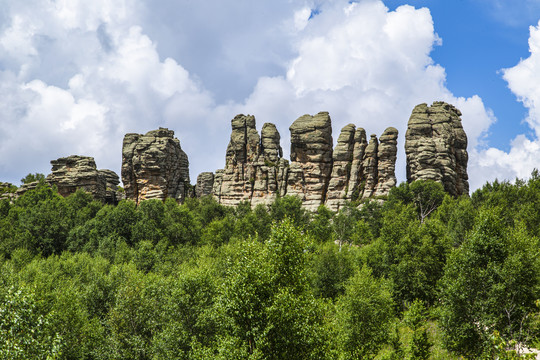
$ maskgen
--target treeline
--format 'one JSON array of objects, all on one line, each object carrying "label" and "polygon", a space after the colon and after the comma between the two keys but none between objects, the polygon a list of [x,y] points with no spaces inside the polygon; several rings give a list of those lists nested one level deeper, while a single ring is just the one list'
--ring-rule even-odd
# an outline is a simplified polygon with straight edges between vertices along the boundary
[{"label": "treeline", "polygon": [[445,194],[439,183],[420,181],[395,187],[387,198],[349,204],[335,214],[322,205],[314,215],[305,211],[296,197],[278,198],[270,207],[241,204],[234,208],[223,207],[211,198],[189,199],[181,206],[172,201],[120,202],[117,206],[103,205],[81,190],[65,199],[44,183],[11,202],[0,200],[0,359],[394,359],[523,358],[513,350],[517,344],[540,348],[540,176],[536,170],[528,181],[489,183],[469,197],[455,199]]}]

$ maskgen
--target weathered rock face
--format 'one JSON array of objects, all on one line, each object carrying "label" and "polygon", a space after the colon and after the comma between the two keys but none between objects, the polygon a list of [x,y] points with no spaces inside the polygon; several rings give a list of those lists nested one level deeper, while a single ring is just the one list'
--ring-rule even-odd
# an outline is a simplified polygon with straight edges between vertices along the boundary
[{"label": "weathered rock face", "polygon": [[390,189],[396,186],[395,166],[397,155],[397,144],[398,130],[392,127],[388,127],[379,138],[378,155],[377,153],[378,161],[378,169],[377,174],[378,178],[374,196],[381,196],[389,194]]},{"label": "weathered rock face", "polygon": [[316,115],[304,115],[299,118],[290,126],[291,138],[291,162],[289,170],[289,175],[287,183],[287,195],[291,195],[299,197],[307,209],[316,210],[318,206],[324,203],[332,169],[333,144],[332,135],[331,120],[328,112],[321,112]]},{"label": "weathered rock face", "polygon": [[409,120],[406,136],[405,148],[407,159],[407,181],[424,180],[433,180],[442,183],[446,191],[453,196],[468,194],[469,188],[467,170],[468,155],[466,150],[467,146],[467,138],[461,123],[461,112],[452,105],[442,102],[434,102],[432,106],[421,104],[415,107]]},{"label": "weathered rock face", "polygon": [[3,200],[7,200],[11,202],[12,201],[16,199],[17,197],[16,193],[17,189],[14,185],[8,182],[0,182],[0,201]]},{"label": "weathered rock face", "polygon": [[225,205],[236,205],[243,201],[247,201],[254,205],[261,203],[268,204],[272,202],[284,186],[286,174],[286,163],[282,158],[282,149],[280,145],[280,136],[274,124],[264,124],[260,137],[256,129],[254,116],[238,115],[231,121],[232,132],[226,155],[226,168],[216,172],[212,192],[218,201]]},{"label": "weathered rock face", "polygon": [[47,176],[46,181],[57,186],[59,194],[65,197],[70,195],[77,191],[77,189],[81,188],[90,193],[97,199],[105,201],[106,197],[107,179],[97,169],[94,158],[85,156],[72,155],[51,161],[52,168],[52,172]]},{"label": "weathered rock face", "polygon": [[189,188],[189,164],[187,155],[181,148],[179,140],[174,137],[174,131],[163,128],[149,132],[143,135],[131,133],[124,136],[122,155],[122,179],[124,186],[126,198],[139,202],[146,199],[160,199],[173,198],[182,203]]},{"label": "weathered rock face", "polygon": [[100,175],[105,179],[106,188],[105,193],[105,202],[111,204],[115,204],[124,198],[124,194],[118,191],[119,190],[118,186],[120,182],[118,175],[114,171],[106,169],[101,169],[103,170],[99,170]]},{"label": "weathered rock face", "polygon": [[337,141],[337,144],[333,153],[333,165],[326,196],[326,206],[332,209],[337,209],[345,204],[349,190],[349,182],[351,178],[351,174],[355,141],[355,133],[356,127],[352,124],[348,124],[342,129]]},{"label": "weathered rock face", "polygon": [[348,201],[379,196],[387,195],[390,189],[396,184],[395,171],[395,164],[397,149],[397,129],[388,127],[378,142],[376,135],[371,135],[370,144],[366,142],[365,130],[361,128],[355,129],[355,125],[349,124],[343,128],[333,155],[333,167],[327,192],[326,205],[329,209],[336,211]]},{"label": "weathered rock face", "polygon": [[214,182],[214,174],[211,172],[202,172],[197,178],[197,182],[195,188],[195,196],[199,198],[204,196],[211,195],[212,193],[213,186]]},{"label": "weathered rock face", "polygon": [[218,201],[225,205],[236,205],[242,201],[249,201],[251,205],[272,203],[278,194],[281,196],[290,195],[299,197],[307,209],[315,211],[320,204],[326,204],[331,210],[339,210],[347,201],[387,194],[396,181],[394,173],[397,148],[397,130],[389,127],[382,136],[380,145],[374,134],[368,146],[364,129],[357,128],[352,123],[344,127],[338,139],[336,148],[333,150],[331,120],[327,112],[321,112],[314,116],[305,115],[297,119],[291,126],[291,163],[283,159],[279,133],[273,124],[265,123],[259,136],[255,129],[255,119],[251,116],[239,115],[232,120],[232,133],[227,152],[225,169],[219,170],[215,173],[212,192]]}]

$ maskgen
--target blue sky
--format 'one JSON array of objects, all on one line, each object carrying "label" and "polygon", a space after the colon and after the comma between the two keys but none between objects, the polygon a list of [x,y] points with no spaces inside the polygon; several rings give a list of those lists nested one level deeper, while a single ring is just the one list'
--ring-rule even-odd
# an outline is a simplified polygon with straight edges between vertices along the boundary
[{"label": "blue sky", "polygon": [[231,120],[238,113],[254,114],[259,130],[265,122],[274,122],[280,132],[285,156],[289,154],[289,125],[302,114],[329,111],[333,121],[334,140],[343,126],[351,122],[378,136],[390,125],[401,131],[396,172],[399,181],[405,180],[404,133],[412,109],[417,103],[444,100],[460,108],[469,140],[469,173],[472,190],[493,179],[526,178],[540,163],[540,0],[483,0],[295,0],[254,1],[242,0],[162,0],[158,2],[147,0],[69,0],[4,0],[0,7],[0,179],[16,183],[29,172],[50,173],[50,160],[73,154],[94,156],[99,168],[109,168],[120,174],[122,138],[128,131],[141,133],[163,126],[174,130],[189,158],[192,183],[200,172],[223,168]]},{"label": "blue sky", "polygon": [[[447,88],[457,95],[466,97],[479,94],[487,107],[491,108],[498,120],[490,128],[488,144],[508,151],[510,147],[509,139],[529,130],[523,120],[528,112],[508,88],[508,84],[502,78],[500,70],[514,66],[520,59],[528,57],[529,52],[527,40],[529,33],[529,26],[537,24],[540,17],[540,5],[529,4],[525,1],[503,2],[474,1],[458,0],[452,1],[438,0],[402,1],[388,0],[384,3],[392,10],[403,4],[409,4],[419,7],[428,7],[432,15],[436,31],[442,39],[442,46],[435,46],[432,56],[433,60],[445,67],[447,75]],[[512,7],[513,11],[508,11],[508,6]]]}]

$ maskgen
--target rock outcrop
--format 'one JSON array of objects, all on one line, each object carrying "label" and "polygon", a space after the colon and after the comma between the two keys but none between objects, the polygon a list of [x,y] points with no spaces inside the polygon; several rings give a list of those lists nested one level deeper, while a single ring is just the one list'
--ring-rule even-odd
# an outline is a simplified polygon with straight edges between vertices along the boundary
[{"label": "rock outcrop", "polygon": [[[221,204],[234,206],[243,201],[248,201],[252,205],[273,203],[277,195],[281,196],[290,195],[300,197],[305,208],[314,211],[323,203],[333,210],[338,210],[348,201],[387,194],[396,181],[394,173],[397,148],[397,130],[389,127],[381,137],[381,145],[373,134],[369,145],[367,141],[365,131],[350,124],[344,127],[338,139],[336,148],[333,149],[331,120],[328,112],[321,112],[316,115],[303,115],[291,125],[291,162],[283,159],[280,136],[274,124],[265,123],[259,136],[256,130],[254,116],[237,115],[232,121],[232,133],[227,152],[225,169],[219,170],[215,174],[212,193]],[[204,175],[208,180],[203,180],[201,175],[201,182],[210,181],[209,175]]]},{"label": "rock outcrop", "polygon": [[407,181],[424,180],[433,180],[441,183],[444,187],[445,191],[454,196],[460,196],[469,192],[467,169],[468,156],[467,151],[467,138],[461,123],[461,112],[453,106],[444,102],[434,102],[432,106],[421,104],[415,107],[409,120],[406,136],[405,148],[407,160]]},{"label": "rock outcrop", "polygon": [[195,188],[195,196],[199,198],[205,196],[211,195],[212,193],[213,186],[214,182],[214,173],[210,172],[204,172],[200,174],[199,174],[197,178],[197,182]]},{"label": "rock outcrop", "polygon": [[174,137],[174,131],[163,128],[149,132],[143,135],[134,133],[126,134],[123,141],[122,156],[122,179],[124,186],[126,199],[133,199],[137,203],[146,199],[159,199],[174,198],[179,202],[183,202],[190,186],[188,157],[181,148],[179,140]]},{"label": "rock outcrop", "polygon": [[105,197],[104,201],[109,204],[117,204],[120,200],[124,199],[124,193],[120,192],[118,186],[120,182],[118,175],[114,171],[107,169],[99,170],[99,174],[105,179],[105,187],[106,185],[105,193]]},{"label": "rock outcrop", "polygon": [[304,115],[299,118],[290,126],[291,138],[291,160],[286,194],[299,197],[307,209],[316,210],[318,206],[324,203],[332,169],[333,146],[331,120],[328,112],[319,112],[316,116]]},{"label": "rock outcrop", "polygon": [[231,121],[232,129],[230,141],[227,148],[225,168],[216,172],[214,179],[213,194],[219,202],[225,205],[236,205],[243,201],[247,201],[254,205],[261,203],[268,204],[272,202],[284,186],[287,163],[282,160],[282,149],[280,145],[280,136],[274,124],[264,124],[260,137],[255,126],[255,117],[250,115],[238,115]]},{"label": "rock outcrop", "polygon": [[326,206],[330,209],[335,211],[342,207],[347,201],[387,195],[391,188],[396,185],[395,166],[397,147],[397,129],[388,127],[378,142],[376,135],[371,135],[370,143],[367,145],[365,130],[361,128],[355,129],[355,125],[349,124],[343,128],[334,151],[333,160],[333,168],[327,193]]},{"label": "rock outcrop", "polygon": [[393,127],[388,127],[379,138],[378,152],[377,157],[378,158],[377,173],[378,178],[374,196],[383,196],[388,194],[391,188],[395,187],[397,182],[395,175],[395,165],[397,157],[397,146],[398,130]]},{"label": "rock outcrop", "polygon": [[97,199],[105,201],[106,196],[107,180],[98,170],[94,158],[85,156],[72,155],[51,161],[52,168],[52,172],[47,176],[46,180],[49,184],[57,186],[59,194],[66,197],[77,191],[77,189],[83,189],[91,194]]},{"label": "rock outcrop", "polygon": [[[44,183],[48,186],[56,186],[59,194],[66,197],[81,189],[89,193],[96,199],[106,203],[115,205],[122,199],[122,195],[118,190],[119,178],[117,174],[110,170],[98,170],[93,157],[74,155],[50,161],[52,168],[52,172],[45,178]],[[41,181],[35,181],[23,184],[18,188],[14,188],[11,194],[5,194],[11,202],[28,191],[37,188]],[[0,183],[0,192],[1,194],[2,183]]]}]

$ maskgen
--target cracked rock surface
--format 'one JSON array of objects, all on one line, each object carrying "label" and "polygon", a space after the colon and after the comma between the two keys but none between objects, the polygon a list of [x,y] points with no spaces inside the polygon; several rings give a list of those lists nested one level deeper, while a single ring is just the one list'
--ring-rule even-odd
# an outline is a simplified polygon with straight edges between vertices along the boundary
[{"label": "cracked rock surface", "polygon": [[431,106],[420,104],[415,107],[409,120],[406,136],[405,148],[407,159],[407,182],[418,180],[433,180],[441,183],[444,187],[445,191],[454,196],[468,195],[469,191],[467,168],[468,156],[467,149],[467,137],[463,129],[461,119],[461,112],[452,105],[442,102],[434,102]]},{"label": "cracked rock surface", "polygon": [[174,137],[174,131],[164,128],[160,128],[144,134],[127,133],[123,139],[122,158],[122,179],[124,186],[126,199],[133,199],[137,203],[146,199],[159,199],[174,198],[179,202],[183,202],[188,192],[190,182],[189,175],[189,163],[187,155],[181,148],[179,140]]}]

